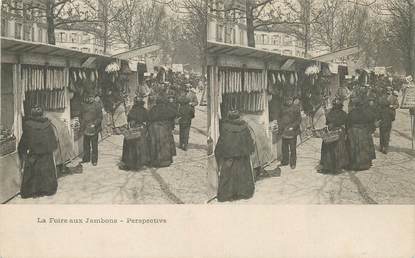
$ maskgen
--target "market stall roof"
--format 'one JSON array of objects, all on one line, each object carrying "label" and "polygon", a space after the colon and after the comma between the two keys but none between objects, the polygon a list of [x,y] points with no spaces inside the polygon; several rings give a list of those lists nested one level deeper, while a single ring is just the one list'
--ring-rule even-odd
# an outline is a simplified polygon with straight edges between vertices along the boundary
[{"label": "market stall roof", "polygon": [[[292,56],[288,56],[284,55],[271,51],[258,49],[250,47],[245,46],[241,46],[223,43],[211,41],[207,41],[207,53],[210,55],[218,55],[216,56],[225,55],[229,55],[241,57],[246,57],[259,59],[263,60],[272,61],[287,62],[289,60],[304,64],[313,64],[317,62],[329,64],[328,63],[310,59]],[[338,65],[341,66],[346,66],[344,65]]]},{"label": "market stall roof", "polygon": [[208,54],[213,55],[221,55],[225,54],[230,55],[242,57],[246,57],[271,60],[273,59],[275,60],[282,61],[292,59],[298,61],[304,62],[308,62],[312,63],[315,62],[314,60],[297,57],[292,56],[288,56],[282,55],[272,51],[264,50],[259,49],[245,46],[241,46],[223,43],[208,41],[207,46],[207,50]]},{"label": "market stall roof", "polygon": [[43,43],[20,40],[12,38],[5,37],[1,37],[1,50],[20,54],[25,53],[29,53],[45,55],[50,55],[62,57],[66,57],[82,59],[92,57],[96,58],[98,60],[102,60],[109,61],[112,59],[111,56],[104,55],[92,53],[87,53],[72,49],[62,47]]}]

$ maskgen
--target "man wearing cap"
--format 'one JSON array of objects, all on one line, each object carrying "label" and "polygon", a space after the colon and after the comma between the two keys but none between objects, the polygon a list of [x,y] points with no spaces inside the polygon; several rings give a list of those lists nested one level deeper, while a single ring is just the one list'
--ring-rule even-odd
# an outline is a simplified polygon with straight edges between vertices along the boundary
[{"label": "man wearing cap", "polygon": [[190,104],[190,99],[188,98],[183,98],[181,101],[178,113],[179,118],[179,122],[180,136],[179,138],[180,148],[187,152],[187,145],[188,145],[190,129],[191,125],[191,121],[194,117],[194,110]]},{"label": "man wearing cap", "polygon": [[98,161],[98,134],[101,130],[101,123],[103,118],[102,107],[100,103],[96,101],[93,96],[88,96],[81,105],[81,112],[80,116],[81,130],[84,136],[83,141],[83,155],[82,162],[90,162],[91,160],[93,166],[96,166]]},{"label": "man wearing cap", "polygon": [[56,193],[58,184],[56,174],[56,170],[53,153],[57,148],[57,142],[51,121],[47,118],[43,116],[43,110],[38,105],[31,108],[31,117],[23,123],[23,133],[18,146],[18,153],[23,165],[23,176],[21,186],[20,194],[22,198],[38,197],[54,195]]},{"label": "man wearing cap", "polygon": [[227,115],[227,120],[221,121],[220,128],[220,135],[214,152],[219,171],[219,179],[217,197],[219,202],[239,200],[240,199],[248,199],[252,197],[255,189],[254,178],[250,161],[250,156],[254,151],[254,142],[251,136],[247,123],[240,118],[238,110],[230,111]]},{"label": "man wearing cap", "polygon": [[293,170],[296,166],[297,155],[296,153],[297,137],[300,132],[301,116],[301,112],[299,106],[293,103],[293,97],[287,97],[285,101],[284,105],[279,116],[279,124],[281,129],[282,135],[282,156],[283,154],[281,165],[286,167],[288,163]]}]

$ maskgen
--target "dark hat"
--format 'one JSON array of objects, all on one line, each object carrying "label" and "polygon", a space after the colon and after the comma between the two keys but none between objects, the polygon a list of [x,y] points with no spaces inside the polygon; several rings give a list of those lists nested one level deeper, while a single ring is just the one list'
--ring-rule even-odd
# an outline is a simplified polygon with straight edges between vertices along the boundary
[{"label": "dark hat", "polygon": [[31,111],[31,113],[30,111],[32,117],[39,117],[43,115],[43,109],[38,105],[34,105],[33,107],[32,105]]},{"label": "dark hat", "polygon": [[144,105],[145,102],[143,98],[139,97],[135,97],[134,100],[134,104],[139,105]]},{"label": "dark hat", "polygon": [[227,115],[228,117],[228,119],[233,120],[240,118],[240,114],[238,110],[230,110]]}]

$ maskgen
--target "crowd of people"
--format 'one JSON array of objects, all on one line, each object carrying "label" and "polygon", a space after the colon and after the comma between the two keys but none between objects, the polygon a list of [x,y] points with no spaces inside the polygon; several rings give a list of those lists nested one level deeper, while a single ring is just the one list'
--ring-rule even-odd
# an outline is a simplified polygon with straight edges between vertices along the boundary
[{"label": "crowd of people", "polygon": [[[195,108],[198,104],[197,93],[198,81],[194,76],[189,78],[180,74],[170,73],[167,79],[149,78],[145,81],[148,88],[147,94],[142,93],[147,91],[138,90],[132,106],[126,113],[127,126],[121,125],[121,132],[124,136],[122,154],[119,169],[139,171],[143,166],[162,167],[170,166],[173,162],[173,158],[176,154],[176,146],[173,133],[176,124],[178,124],[180,133],[179,142],[179,147],[185,151],[188,149],[190,129],[192,120],[195,116]],[[22,137],[18,145],[18,152],[22,164],[23,176],[20,193],[22,198],[31,198],[54,195],[58,188],[56,158],[54,154],[59,147],[60,141],[56,132],[56,128],[40,106],[36,105],[31,108],[30,113],[24,120]],[[80,131],[83,136],[83,146],[82,163],[90,163],[96,167],[99,159],[98,142],[99,135],[102,130],[103,121],[105,112],[100,97],[93,94],[87,94],[83,99],[80,109]]]},{"label": "crowd of people", "polygon": [[[318,172],[328,174],[336,174],[343,170],[352,170],[357,171],[370,169],[372,162],[376,158],[375,143],[373,137],[374,132],[379,128],[380,141],[379,150],[384,154],[388,154],[392,125],[396,115],[396,110],[399,106],[398,93],[402,85],[395,82],[385,75],[376,76],[372,74],[371,81],[356,78],[348,83],[348,88],[344,87],[340,88],[337,95],[332,101],[332,107],[326,111],[326,136],[332,136],[323,139],[321,149],[320,168]],[[250,164],[250,156],[253,152],[255,147],[246,122],[241,119],[238,110],[231,110],[225,119],[221,121],[219,138],[215,151],[215,155],[220,172],[217,197],[218,201],[230,201],[251,198],[254,193],[256,176]],[[301,115],[301,104],[298,98],[287,96],[277,118],[278,134],[281,138],[282,150],[282,158],[279,167],[289,165],[292,169],[296,169],[297,155],[297,138],[300,133]],[[347,113],[344,109],[346,102],[348,106]]]}]

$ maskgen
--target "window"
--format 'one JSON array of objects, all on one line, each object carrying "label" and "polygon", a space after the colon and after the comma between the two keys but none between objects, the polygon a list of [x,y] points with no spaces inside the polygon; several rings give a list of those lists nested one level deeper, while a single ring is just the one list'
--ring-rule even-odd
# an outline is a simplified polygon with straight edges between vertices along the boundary
[{"label": "window", "polygon": [[38,37],[37,41],[40,42],[42,42],[43,38],[42,40],[43,37],[43,33],[42,35],[43,32],[41,28],[38,28]]},{"label": "window", "polygon": [[78,43],[77,38],[77,33],[72,33],[71,36],[71,42],[74,43]]},{"label": "window", "polygon": [[281,37],[278,35],[274,35],[272,38],[272,44],[277,46],[280,45],[281,45]]},{"label": "window", "polygon": [[287,34],[284,38],[284,45],[288,46],[289,45],[290,45],[291,40],[289,36]]},{"label": "window", "polygon": [[31,29],[31,41],[35,41],[35,29],[33,26]]},{"label": "window", "polygon": [[88,48],[82,48],[81,51],[84,52],[90,52],[90,49]]},{"label": "window", "polygon": [[76,47],[71,47],[71,49],[78,50],[78,48]]},{"label": "window", "polygon": [[223,35],[222,37],[223,33],[223,25],[219,24],[217,26],[217,41],[222,42],[223,40]]},{"label": "window", "polygon": [[83,33],[82,38],[82,43],[86,44],[90,43],[90,37],[87,33]]},{"label": "window", "polygon": [[243,45],[244,45],[244,32],[242,31],[240,31],[240,44]]},{"label": "window", "polygon": [[8,36],[8,23],[9,25],[8,21],[5,21],[7,20],[3,18],[1,21],[1,36]]},{"label": "window", "polygon": [[24,24],[23,29],[23,39],[29,41],[31,40],[31,28],[30,24]]},{"label": "window", "polygon": [[15,38],[17,39],[21,39],[22,37],[22,24],[16,23],[15,26]]},{"label": "window", "polygon": [[264,35],[264,44],[270,44],[270,37],[268,35]]}]

